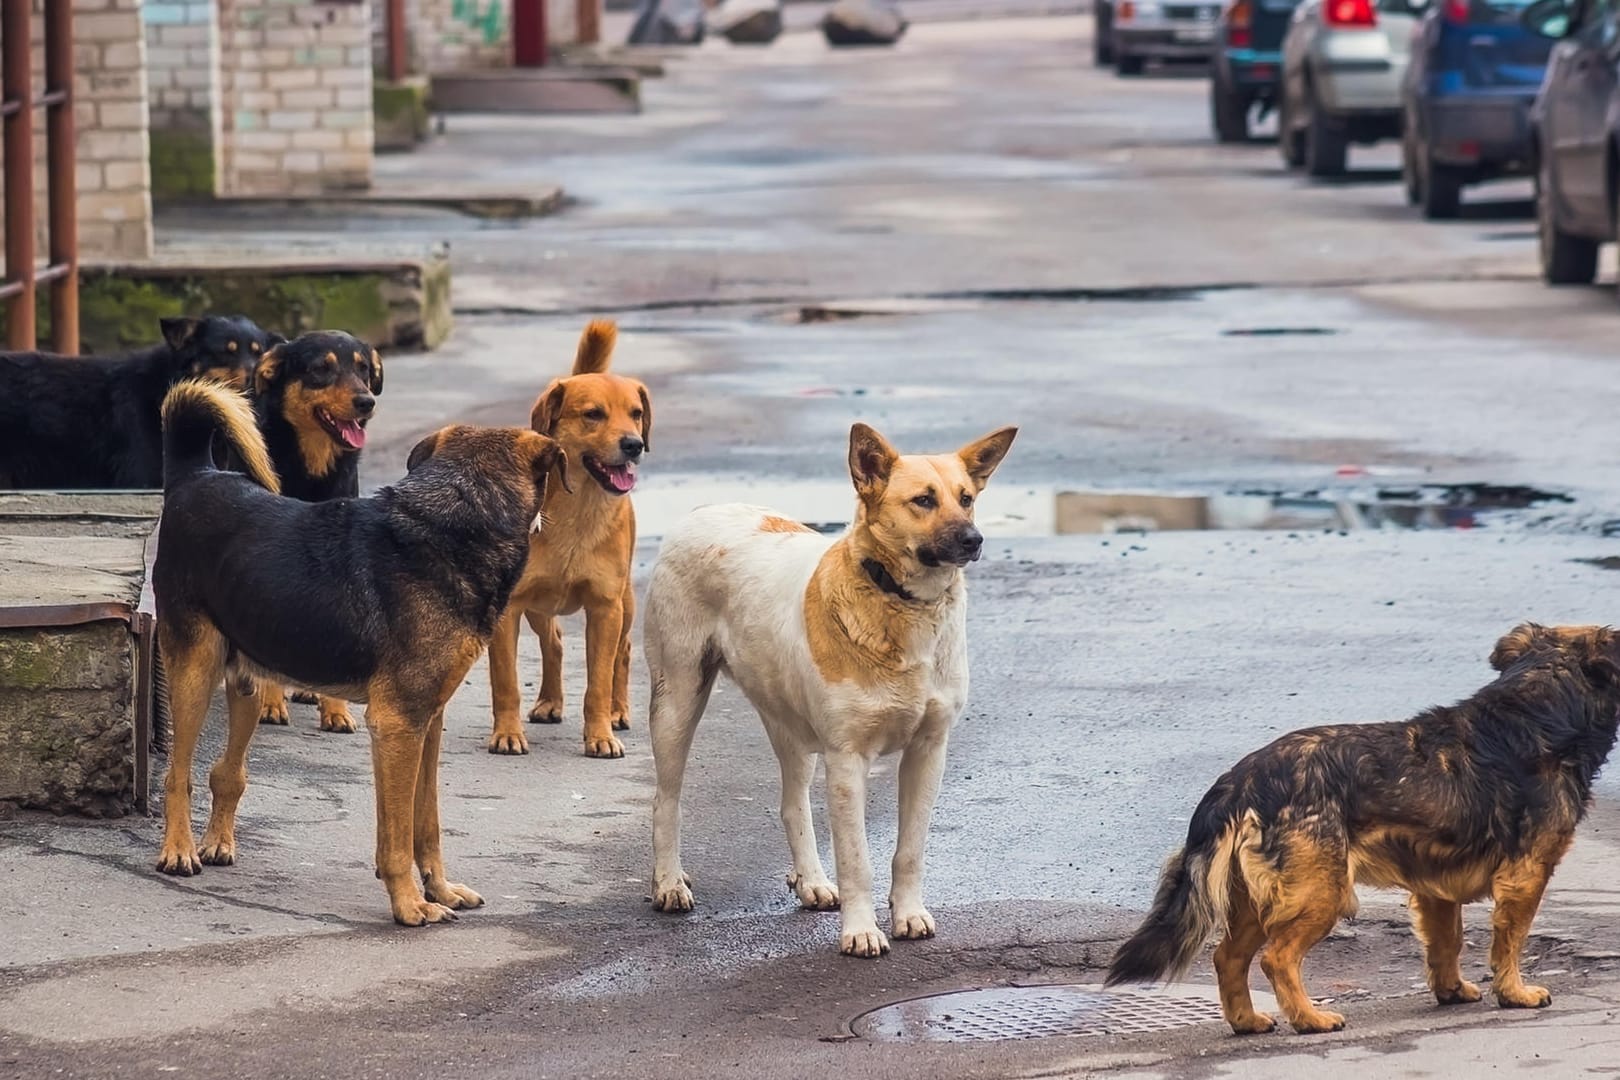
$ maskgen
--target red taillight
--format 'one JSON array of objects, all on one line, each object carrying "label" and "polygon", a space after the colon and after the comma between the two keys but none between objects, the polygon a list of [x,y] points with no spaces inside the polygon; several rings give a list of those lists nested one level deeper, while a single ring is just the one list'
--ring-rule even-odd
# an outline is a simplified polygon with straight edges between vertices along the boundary
[{"label": "red taillight", "polygon": [[1334,27],[1372,27],[1376,25],[1376,13],[1371,0],[1328,0],[1326,7],[1327,23]]},{"label": "red taillight", "polygon": [[1471,11],[1471,5],[1469,0],[1445,0],[1442,10],[1444,18],[1453,24],[1464,25],[1468,23]]},{"label": "red taillight", "polygon": [[1227,10],[1227,42],[1229,46],[1237,48],[1248,48],[1252,42],[1252,10],[1249,0],[1238,0]]},{"label": "red taillight", "polygon": [[1123,0],[1118,4],[1117,11],[1117,18],[1121,21],[1129,21],[1133,19],[1135,14],[1135,5],[1129,0]]}]

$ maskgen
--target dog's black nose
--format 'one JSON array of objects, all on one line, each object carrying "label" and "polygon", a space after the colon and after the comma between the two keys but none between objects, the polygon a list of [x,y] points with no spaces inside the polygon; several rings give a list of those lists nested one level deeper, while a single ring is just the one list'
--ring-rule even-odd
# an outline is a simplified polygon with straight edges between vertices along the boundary
[{"label": "dog's black nose", "polygon": [[367,392],[353,396],[353,406],[357,415],[361,417],[367,417],[375,410],[375,397]]},{"label": "dog's black nose", "polygon": [[982,551],[983,541],[982,534],[974,527],[968,526],[957,534],[953,539],[953,545],[962,558],[970,561],[978,559]]},{"label": "dog's black nose", "polygon": [[644,440],[637,436],[626,436],[620,439],[620,450],[628,460],[637,460],[644,450]]}]

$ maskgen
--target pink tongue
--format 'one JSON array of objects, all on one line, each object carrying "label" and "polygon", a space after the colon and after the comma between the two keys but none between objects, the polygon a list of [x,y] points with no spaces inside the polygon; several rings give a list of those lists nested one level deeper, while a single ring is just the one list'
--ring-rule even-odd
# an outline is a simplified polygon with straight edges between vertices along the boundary
[{"label": "pink tongue", "polygon": [[610,482],[616,491],[626,493],[633,489],[636,481],[635,473],[632,466],[627,465],[611,467],[606,470]]},{"label": "pink tongue", "polygon": [[337,421],[336,426],[339,434],[346,445],[353,449],[358,450],[364,447],[366,440],[366,432],[358,423],[351,421]]}]

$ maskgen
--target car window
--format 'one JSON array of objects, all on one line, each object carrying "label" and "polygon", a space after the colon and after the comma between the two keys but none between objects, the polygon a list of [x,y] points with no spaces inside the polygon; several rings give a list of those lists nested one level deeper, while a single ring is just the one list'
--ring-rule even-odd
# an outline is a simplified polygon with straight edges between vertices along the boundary
[{"label": "car window", "polygon": [[1429,5],[1428,0],[1378,0],[1377,7],[1380,12],[1402,15],[1417,15],[1423,13]]},{"label": "car window", "polygon": [[1261,9],[1271,12],[1289,12],[1297,6],[1299,0],[1260,0]]}]

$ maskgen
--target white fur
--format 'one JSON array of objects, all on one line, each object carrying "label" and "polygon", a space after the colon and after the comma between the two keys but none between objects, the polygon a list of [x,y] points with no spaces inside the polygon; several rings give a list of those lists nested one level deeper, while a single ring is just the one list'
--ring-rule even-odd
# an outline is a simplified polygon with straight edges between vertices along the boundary
[{"label": "white fur", "polygon": [[[935,922],[921,903],[926,835],[944,764],[947,737],[965,702],[968,686],[965,640],[965,593],[957,570],[941,573],[937,595],[947,594],[940,616],[906,645],[907,669],[871,688],[824,681],[813,662],[804,617],[805,588],[833,539],[810,532],[761,532],[761,521],[773,512],[752,505],[702,507],[667,536],[651,579],[643,646],[652,678],[650,725],[658,782],[654,808],[655,906],[666,911],[688,910],[693,901],[680,858],[680,794],[688,751],[712,684],[712,663],[717,659],[758,711],[779,760],[783,783],[781,811],[794,866],[788,882],[806,907],[831,908],[842,899],[841,949],[848,954],[876,956],[889,947],[876,922],[864,817],[867,775],[876,757],[899,751],[899,834],[891,886],[892,931],[897,938],[932,937]],[[829,813],[839,880],[835,890],[820,862],[810,818],[809,789],[817,753],[825,760]],[[711,662],[710,680],[705,682],[705,656]]]}]

